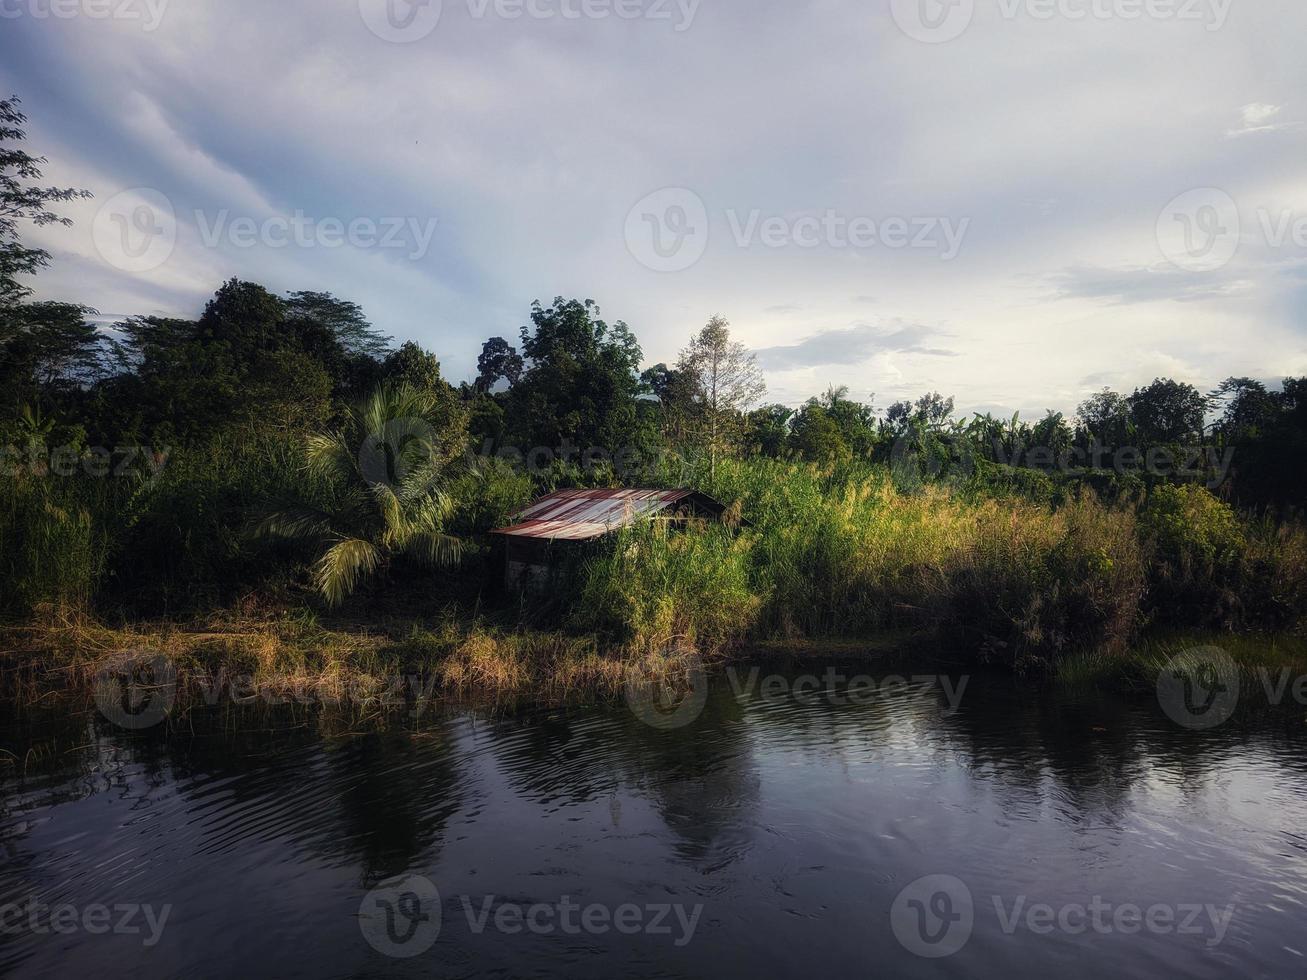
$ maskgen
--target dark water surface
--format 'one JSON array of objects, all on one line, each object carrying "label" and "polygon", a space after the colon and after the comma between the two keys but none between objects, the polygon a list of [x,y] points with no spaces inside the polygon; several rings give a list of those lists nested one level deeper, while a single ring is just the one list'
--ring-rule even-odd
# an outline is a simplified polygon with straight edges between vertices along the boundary
[{"label": "dark water surface", "polygon": [[[720,676],[698,721],[670,732],[647,727],[623,704],[498,716],[459,712],[383,733],[350,733],[338,722],[272,730],[267,713],[194,720],[182,731],[128,734],[98,718],[66,719],[57,733],[10,726],[0,746],[25,763],[0,769],[0,973],[37,976],[841,977],[845,976],[1286,977],[1307,974],[1307,729],[1301,709],[1198,733],[1173,724],[1150,700],[1041,689],[1009,678],[972,675],[955,712],[938,684],[897,685],[860,699],[744,693]],[[48,910],[67,903],[77,921],[54,932]],[[108,932],[93,907],[108,906]]]}]

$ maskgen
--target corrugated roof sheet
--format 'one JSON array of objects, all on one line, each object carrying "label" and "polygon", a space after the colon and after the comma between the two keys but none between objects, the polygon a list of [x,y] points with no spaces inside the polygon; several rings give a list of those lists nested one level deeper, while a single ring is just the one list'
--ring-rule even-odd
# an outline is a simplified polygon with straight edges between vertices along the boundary
[{"label": "corrugated roof sheet", "polygon": [[511,517],[513,524],[494,533],[515,536],[550,539],[585,540],[601,536],[644,517],[654,514],[695,495],[693,490],[602,489],[580,490],[574,489],[554,492],[538,500]]}]

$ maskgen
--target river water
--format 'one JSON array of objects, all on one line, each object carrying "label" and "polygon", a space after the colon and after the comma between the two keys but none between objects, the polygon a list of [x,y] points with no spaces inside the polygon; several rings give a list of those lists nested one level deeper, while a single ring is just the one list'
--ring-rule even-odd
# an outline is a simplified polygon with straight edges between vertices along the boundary
[{"label": "river water", "polygon": [[699,715],[678,728],[653,728],[625,703],[508,713],[452,709],[378,730],[322,714],[222,709],[142,732],[126,732],[97,715],[10,719],[0,730],[8,764],[0,769],[0,973],[31,976],[872,977],[1288,977],[1307,973],[1307,728],[1302,707],[1241,717],[1204,731],[1177,724],[1152,699],[1046,687],[1004,676],[977,674],[846,687],[842,676],[797,685],[793,667],[771,677],[716,676]]}]

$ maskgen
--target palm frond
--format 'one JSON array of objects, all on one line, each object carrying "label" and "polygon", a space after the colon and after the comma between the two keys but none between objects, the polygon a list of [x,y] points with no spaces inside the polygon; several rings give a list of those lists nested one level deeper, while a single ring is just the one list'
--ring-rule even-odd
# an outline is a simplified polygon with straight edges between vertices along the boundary
[{"label": "palm frond", "polygon": [[403,550],[413,557],[429,565],[450,566],[457,564],[461,560],[463,544],[461,540],[453,536],[438,532],[423,532],[410,536],[405,543]]},{"label": "palm frond", "polygon": [[326,512],[305,506],[297,505],[280,509],[268,514],[256,523],[253,530],[254,536],[259,538],[274,537],[301,540],[325,537],[331,533],[333,517]]},{"label": "palm frond", "polygon": [[356,538],[349,538],[339,541],[326,551],[316,566],[315,577],[318,588],[328,604],[336,607],[352,592],[362,577],[372,574],[382,561],[382,552],[368,541]]},{"label": "palm frond", "polygon": [[355,454],[345,438],[337,432],[332,434],[316,434],[308,437],[306,444],[307,467],[311,475],[329,482],[350,480],[355,470],[356,464]]}]

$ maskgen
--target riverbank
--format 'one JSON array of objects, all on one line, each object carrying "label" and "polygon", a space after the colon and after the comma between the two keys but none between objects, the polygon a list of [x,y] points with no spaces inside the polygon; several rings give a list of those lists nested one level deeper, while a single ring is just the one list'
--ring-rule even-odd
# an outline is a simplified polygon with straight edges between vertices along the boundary
[{"label": "riverbank", "polygon": [[[476,619],[320,621],[309,612],[254,618],[221,615],[186,621],[158,621],[115,627],[76,617],[0,629],[0,696],[20,714],[24,707],[53,701],[92,710],[123,693],[125,680],[134,683],[138,701],[166,687],[169,717],[181,718],[191,707],[253,704],[329,705],[350,710],[354,717],[380,716],[439,701],[510,707],[537,707],[622,698],[634,681],[685,685],[700,669],[707,675],[727,667],[785,664],[798,669],[838,666],[874,674],[878,665],[958,673],[994,667],[975,655],[942,647],[934,636],[901,630],[870,637],[757,641],[704,651],[674,641],[654,646],[605,642],[600,636],[506,626]],[[1069,654],[1049,666],[1017,672],[1033,689],[1048,682],[1129,692],[1155,692],[1161,672],[1178,664],[1201,680],[1203,671],[1234,671],[1250,686],[1276,676],[1307,677],[1307,639],[1294,635],[1157,634],[1124,647],[1113,645]]]}]

